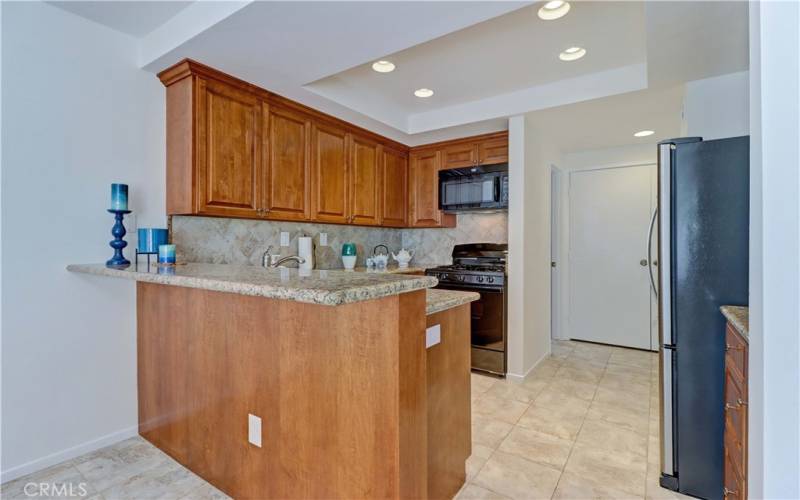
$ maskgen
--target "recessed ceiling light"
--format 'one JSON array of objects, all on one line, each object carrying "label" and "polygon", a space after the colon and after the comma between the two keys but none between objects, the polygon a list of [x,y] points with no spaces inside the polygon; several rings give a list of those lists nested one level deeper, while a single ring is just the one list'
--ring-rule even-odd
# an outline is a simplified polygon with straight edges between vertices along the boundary
[{"label": "recessed ceiling light", "polygon": [[392,62],[384,60],[380,60],[372,64],[372,69],[377,72],[384,73],[392,72],[395,68],[395,66]]},{"label": "recessed ceiling light", "polygon": [[414,91],[414,95],[421,98],[426,98],[431,97],[434,93],[434,91],[430,89],[425,88],[421,88]]},{"label": "recessed ceiling light", "polygon": [[586,49],[579,47],[570,47],[559,54],[559,59],[563,61],[573,61],[581,58],[586,55]]},{"label": "recessed ceiling light", "polygon": [[561,18],[569,12],[570,8],[570,3],[562,0],[552,0],[545,3],[538,11],[538,17],[544,20],[553,20]]},{"label": "recessed ceiling light", "polygon": [[634,133],[635,138],[636,137],[646,137],[654,134],[654,130],[644,130]]}]

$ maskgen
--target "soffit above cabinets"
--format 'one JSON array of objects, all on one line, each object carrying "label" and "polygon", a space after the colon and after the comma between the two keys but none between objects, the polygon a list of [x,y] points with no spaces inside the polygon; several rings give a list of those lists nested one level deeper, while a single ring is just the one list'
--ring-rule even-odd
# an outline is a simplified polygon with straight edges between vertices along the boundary
[{"label": "soffit above cabinets", "polygon": [[[499,2],[487,1],[367,2],[192,2],[140,39],[140,66],[154,74],[187,57],[207,64],[286,97],[411,146],[456,137],[505,129],[510,116],[644,90],[680,85],[688,81],[747,69],[747,3],[727,1],[710,2],[574,1],[568,14],[559,20],[543,21],[535,15],[542,2]],[[572,62],[559,61],[558,54],[572,45],[586,48],[587,56]],[[396,64],[395,72],[380,74],[371,70],[371,63],[385,58]],[[76,13],[123,30],[110,20],[99,20],[98,12],[109,7],[99,4],[94,13],[89,6]],[[415,98],[412,91],[424,87],[436,91],[429,99]],[[120,2],[144,12],[152,8],[152,2]]]}]

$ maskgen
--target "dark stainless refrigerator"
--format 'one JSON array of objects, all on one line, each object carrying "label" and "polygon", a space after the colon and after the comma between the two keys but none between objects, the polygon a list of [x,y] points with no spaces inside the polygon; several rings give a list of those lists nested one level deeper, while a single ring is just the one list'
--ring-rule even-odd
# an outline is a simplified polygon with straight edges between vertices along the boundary
[{"label": "dark stainless refrigerator", "polygon": [[700,138],[683,138],[659,142],[659,256],[658,260],[661,391],[661,485],[686,494],[709,499],[721,499],[723,495],[723,470],[725,321],[719,310],[720,305],[743,305],[748,303],[749,137],[744,137],[705,141]]}]

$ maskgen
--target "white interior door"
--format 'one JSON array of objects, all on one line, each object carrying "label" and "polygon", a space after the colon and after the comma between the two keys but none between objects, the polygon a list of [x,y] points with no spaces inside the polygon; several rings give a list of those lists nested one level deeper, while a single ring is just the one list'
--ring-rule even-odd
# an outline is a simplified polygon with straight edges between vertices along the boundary
[{"label": "white interior door", "polygon": [[571,338],[643,349],[652,349],[651,340],[651,294],[648,272],[647,237],[652,208],[655,204],[653,189],[656,177],[656,165],[639,166],[574,172],[570,175],[570,325]]}]

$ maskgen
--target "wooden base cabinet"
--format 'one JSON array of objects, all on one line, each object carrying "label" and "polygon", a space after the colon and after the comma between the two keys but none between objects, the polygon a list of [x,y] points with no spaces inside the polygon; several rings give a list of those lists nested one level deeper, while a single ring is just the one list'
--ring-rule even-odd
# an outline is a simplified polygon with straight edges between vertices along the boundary
[{"label": "wooden base cabinet", "polygon": [[747,400],[748,388],[748,344],[745,339],[732,325],[728,324],[726,330],[725,381],[725,389],[724,466],[724,497],[729,500],[747,499],[747,474],[748,404]]}]

